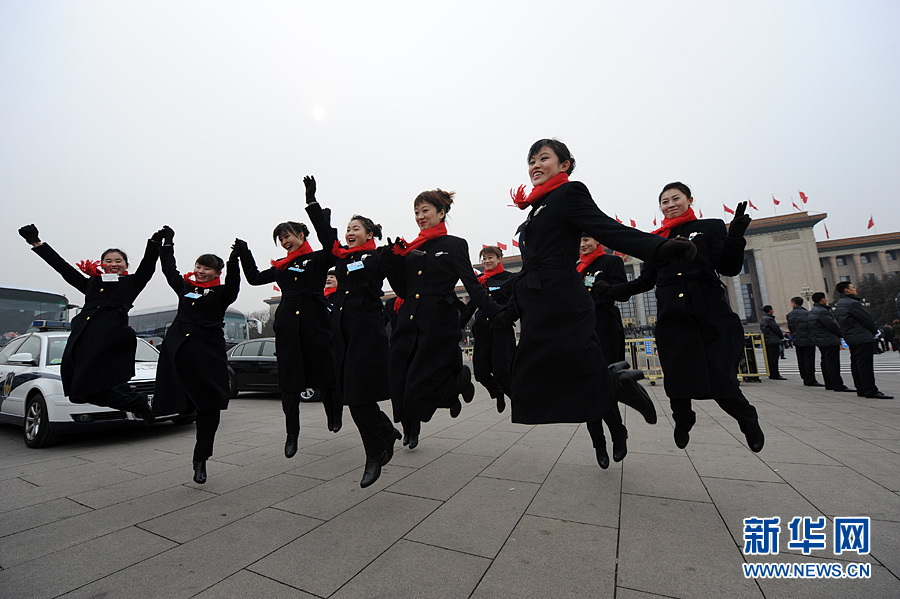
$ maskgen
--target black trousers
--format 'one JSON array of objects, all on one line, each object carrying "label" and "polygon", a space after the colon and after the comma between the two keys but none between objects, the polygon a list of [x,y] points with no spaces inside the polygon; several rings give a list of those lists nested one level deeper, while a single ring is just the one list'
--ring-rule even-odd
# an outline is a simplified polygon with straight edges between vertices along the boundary
[{"label": "black trousers", "polygon": [[281,399],[283,411],[285,418],[286,431],[287,435],[299,435],[301,426],[300,423],[300,393],[282,393]]},{"label": "black trousers", "polygon": [[836,390],[844,387],[844,383],[840,371],[840,345],[835,345],[831,346],[818,346],[821,357],[820,362],[824,385],[829,390]]},{"label": "black trousers", "polygon": [[875,383],[873,359],[875,346],[874,342],[850,345],[851,363],[851,371],[855,387],[859,396],[871,396],[879,391]]},{"label": "black trousers", "polygon": [[800,346],[795,344],[795,347],[800,375],[805,385],[811,385],[815,383],[815,346]]},{"label": "black trousers", "polygon": [[779,360],[779,353],[781,345],[783,344],[777,343],[772,344],[766,343],[766,356],[768,371],[768,376],[771,378],[780,376],[778,360]]},{"label": "black trousers", "polygon": [[220,410],[211,410],[207,411],[198,411],[196,421],[196,441],[193,454],[193,461],[205,461],[212,456],[215,435],[219,425],[221,412]]},{"label": "black trousers", "polygon": [[128,383],[123,383],[106,390],[100,392],[77,398],[72,398],[72,403],[88,403],[117,410],[125,411],[139,414],[145,411],[148,406],[147,396],[145,394],[133,391]]},{"label": "black trousers", "polygon": [[349,406],[351,416],[359,431],[367,457],[375,457],[379,456],[388,449],[388,445],[394,443],[394,426],[391,420],[379,407],[377,402]]},{"label": "black trousers", "polygon": [[[755,408],[740,392],[738,395],[730,398],[715,399],[716,403],[729,415],[739,423],[740,429],[745,434],[758,424],[758,414]],[[690,430],[696,422],[696,414],[693,410],[690,399],[670,399],[670,405],[676,427]]]},{"label": "black trousers", "polygon": [[591,437],[594,448],[605,447],[606,443],[602,423],[605,422],[610,432],[610,436],[614,439],[625,434],[627,430],[623,422],[619,408],[617,403],[613,402],[611,406],[603,416],[601,420],[593,421],[587,423],[587,428]]}]

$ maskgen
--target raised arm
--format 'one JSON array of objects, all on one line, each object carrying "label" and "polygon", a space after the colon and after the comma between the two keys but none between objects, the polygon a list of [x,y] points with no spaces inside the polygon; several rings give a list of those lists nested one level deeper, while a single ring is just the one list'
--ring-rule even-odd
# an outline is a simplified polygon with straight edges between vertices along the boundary
[{"label": "raised arm", "polygon": [[26,242],[32,245],[32,250],[46,262],[63,277],[65,281],[83,293],[86,293],[89,279],[61,257],[47,244],[39,240],[39,231],[35,225],[31,224],[21,227],[18,231],[20,235],[24,238]]},{"label": "raised arm", "polygon": [[745,213],[747,202],[740,202],[738,206],[734,217],[729,226],[725,240],[717,254],[714,254],[714,266],[719,274],[727,276],[737,276],[743,268],[744,252],[746,245],[744,234],[751,221],[750,215]]},{"label": "raised arm", "polygon": [[223,307],[227,308],[231,304],[237,299],[239,293],[240,281],[239,252],[233,249],[226,264],[226,275],[223,287]]},{"label": "raised arm", "polygon": [[174,249],[173,245],[168,245],[164,244],[159,250],[159,254],[161,269],[170,287],[179,295],[183,289],[185,283],[183,277],[178,271],[174,254]]},{"label": "raised arm", "polygon": [[248,284],[255,286],[273,283],[277,277],[277,272],[275,268],[270,268],[263,271],[259,271],[254,258],[246,242],[243,240],[236,238],[231,250],[238,252],[241,266]]},{"label": "raised arm", "polygon": [[134,283],[133,292],[135,296],[142,291],[154,274],[156,264],[159,254],[159,249],[164,236],[163,229],[157,232],[148,240],[143,257],[132,277],[133,285]]}]

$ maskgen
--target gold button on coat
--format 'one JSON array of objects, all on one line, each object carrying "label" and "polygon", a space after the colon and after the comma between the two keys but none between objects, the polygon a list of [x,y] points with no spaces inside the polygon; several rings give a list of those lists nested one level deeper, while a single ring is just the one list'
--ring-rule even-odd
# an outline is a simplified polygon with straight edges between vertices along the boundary
[{"label": "gold button on coat", "polygon": [[415,299],[419,299],[420,295],[418,293],[415,295]]},{"label": "gold button on coat", "polygon": [[684,296],[684,294],[683,293],[679,293],[678,297],[680,298]]}]

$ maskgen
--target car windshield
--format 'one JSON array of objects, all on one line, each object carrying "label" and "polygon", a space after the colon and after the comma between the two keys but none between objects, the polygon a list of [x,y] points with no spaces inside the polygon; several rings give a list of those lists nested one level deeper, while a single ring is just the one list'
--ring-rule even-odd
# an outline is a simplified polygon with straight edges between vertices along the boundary
[{"label": "car windshield", "polygon": [[159,356],[159,352],[146,342],[141,339],[138,339],[135,358],[136,362],[158,362]]}]

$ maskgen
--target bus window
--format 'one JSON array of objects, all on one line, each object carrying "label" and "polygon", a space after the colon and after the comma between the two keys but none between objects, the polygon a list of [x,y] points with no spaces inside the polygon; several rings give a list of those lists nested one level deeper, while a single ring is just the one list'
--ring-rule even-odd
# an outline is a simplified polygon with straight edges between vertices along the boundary
[{"label": "bus window", "polygon": [[33,320],[47,320],[66,321],[68,301],[64,295],[51,292],[23,288],[9,287],[0,287],[0,348],[17,336],[27,331]]}]

